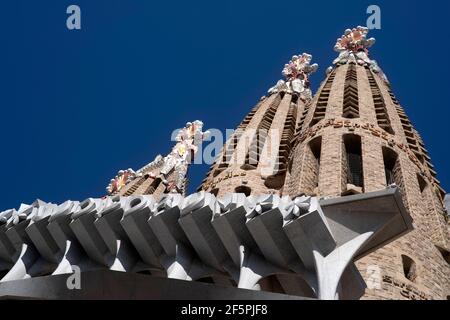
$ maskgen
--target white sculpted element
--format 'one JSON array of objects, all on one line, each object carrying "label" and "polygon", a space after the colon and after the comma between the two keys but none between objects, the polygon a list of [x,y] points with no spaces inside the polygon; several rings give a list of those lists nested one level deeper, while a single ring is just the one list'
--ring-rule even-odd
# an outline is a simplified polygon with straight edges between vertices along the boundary
[{"label": "white sculpted element", "polygon": [[340,54],[333,62],[334,65],[345,64],[350,61],[363,66],[368,66],[374,72],[383,74],[382,75],[387,82],[387,79],[382,72],[375,60],[370,59],[369,54],[369,49],[375,44],[376,40],[373,38],[367,38],[369,28],[359,26],[353,29],[347,29],[342,37],[337,39],[337,41],[334,50]]},{"label": "white sculpted element", "polygon": [[[203,132],[203,122],[197,120],[192,123],[188,122],[184,128],[180,130],[176,138],[176,144],[173,148],[170,154],[165,157],[162,162],[163,164],[160,173],[164,183],[169,185],[168,187],[170,192],[181,192],[183,189],[188,167],[194,159],[200,145],[208,137],[209,132]],[[167,182],[168,175],[173,171],[175,176],[172,182]]]},{"label": "white sculpted element", "polygon": [[[209,134],[209,132],[203,132],[203,122],[196,120],[196,121],[187,123],[186,126],[179,131],[175,139],[176,143],[171,152],[165,157],[158,155],[155,160],[136,172],[131,169],[123,171],[119,171],[118,175],[112,180],[106,189],[109,195],[119,192],[126,184],[143,175],[145,173],[149,172],[150,177],[157,178],[157,174],[153,172],[160,169],[158,178],[161,178],[163,183],[167,185],[170,192],[179,193],[183,190],[188,167],[195,157],[199,147]],[[174,178],[168,181],[169,177],[174,172]]]},{"label": "white sculpted element", "polygon": [[284,66],[282,73],[286,80],[279,80],[277,84],[273,88],[269,89],[268,93],[272,94],[280,92],[287,92],[299,94],[301,99],[305,101],[312,98],[312,94],[310,88],[309,79],[309,75],[317,71],[319,65],[315,64],[310,64],[312,60],[312,56],[304,52],[301,56],[294,55],[289,63]]}]

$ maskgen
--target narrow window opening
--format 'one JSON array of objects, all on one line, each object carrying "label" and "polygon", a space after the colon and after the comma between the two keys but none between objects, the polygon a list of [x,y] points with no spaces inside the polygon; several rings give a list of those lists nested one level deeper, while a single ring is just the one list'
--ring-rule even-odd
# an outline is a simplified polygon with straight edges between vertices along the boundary
[{"label": "narrow window opening", "polygon": [[344,144],[347,164],[346,168],[347,174],[347,189],[355,187],[360,188],[362,193],[364,188],[363,171],[362,153],[361,144],[361,137],[356,135],[344,135]]},{"label": "narrow window opening", "polygon": [[379,87],[377,83],[371,70],[370,69],[366,69],[367,74],[372,93],[373,101],[377,119],[378,125],[387,132],[391,134],[395,134],[392,128],[388,113],[386,106],[386,103]]},{"label": "narrow window opening", "polygon": [[[312,156],[311,167],[313,185],[313,189],[314,189],[318,188],[319,184],[319,179],[320,165],[321,157],[322,141],[322,137],[318,137],[310,142],[309,144],[309,148]],[[316,194],[318,190],[313,190]]]},{"label": "narrow window opening", "polygon": [[[336,74],[334,69],[328,77],[328,78],[319,95],[318,96],[315,106],[314,114],[309,126],[311,127],[318,123],[325,118],[327,110],[328,103],[331,92],[332,87]],[[305,111],[300,122],[301,127],[302,126],[307,114],[309,107],[304,109]]]},{"label": "narrow window opening", "polygon": [[394,183],[398,185],[395,175],[395,170],[398,159],[398,155],[396,152],[389,148],[385,147],[384,146],[382,150],[383,154],[384,164],[386,181],[386,185],[388,186],[394,184]]},{"label": "narrow window opening", "polygon": [[420,174],[417,174],[417,178],[421,194],[422,193],[423,193],[427,186],[427,183],[424,179]]},{"label": "narrow window opening", "polygon": [[297,116],[297,108],[295,104],[291,103],[288,112],[286,116],[282,133],[274,166],[272,175],[266,178],[265,182],[265,186],[271,189],[280,190],[283,186],[285,182],[289,158],[292,150],[292,141],[294,137],[295,133],[295,129]]},{"label": "narrow window opening", "polygon": [[349,64],[346,76],[345,83],[344,93],[343,110],[343,117],[350,119],[359,118],[359,104],[358,87],[358,83],[356,67],[354,64]]},{"label": "narrow window opening", "polygon": [[273,121],[277,112],[278,107],[284,97],[284,93],[280,93],[267,110],[264,115],[256,130],[256,132],[250,144],[248,151],[246,155],[245,162],[241,167],[244,170],[254,170],[258,167],[261,156]]},{"label": "narrow window opening", "polygon": [[404,274],[407,279],[413,282],[417,279],[417,266],[413,259],[405,255],[402,255],[402,261]]}]

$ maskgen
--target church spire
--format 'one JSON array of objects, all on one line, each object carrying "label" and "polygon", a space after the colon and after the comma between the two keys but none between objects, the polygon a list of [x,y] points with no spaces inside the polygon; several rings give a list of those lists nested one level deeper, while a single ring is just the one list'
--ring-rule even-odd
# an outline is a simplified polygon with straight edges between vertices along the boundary
[{"label": "church spire", "polygon": [[312,97],[309,80],[309,76],[318,69],[318,64],[311,64],[312,58],[310,54],[304,53],[300,55],[294,55],[290,61],[285,65],[282,71],[284,78],[268,91],[268,95],[263,97],[259,103],[251,110],[225,145],[221,153],[210,170],[200,189],[220,196],[235,192],[250,195],[273,194],[280,194],[287,171],[287,165],[288,157],[291,151],[291,143],[299,119]]},{"label": "church spire", "polygon": [[197,120],[193,122],[188,122],[184,128],[180,129],[175,139],[176,143],[169,154],[165,157],[158,155],[155,160],[145,166],[136,172],[131,169],[119,171],[117,176],[112,180],[106,189],[109,195],[119,194],[122,195],[154,194],[159,196],[162,193],[185,193],[186,178],[188,167],[194,159],[199,147],[209,134],[209,132],[203,132],[203,122]]}]

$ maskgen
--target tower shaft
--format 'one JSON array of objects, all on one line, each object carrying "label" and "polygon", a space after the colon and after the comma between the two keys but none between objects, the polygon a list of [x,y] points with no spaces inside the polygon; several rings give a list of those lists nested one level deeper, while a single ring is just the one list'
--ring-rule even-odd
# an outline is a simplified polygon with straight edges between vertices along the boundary
[{"label": "tower shaft", "polygon": [[301,122],[294,141],[295,146],[291,155],[283,195],[297,196],[301,194],[332,198],[376,191],[394,184],[400,188],[404,204],[414,220],[415,230],[359,260],[357,265],[368,284],[372,283],[375,273],[378,282],[366,290],[365,298],[384,299],[446,299],[450,291],[450,272],[449,259],[450,243],[448,223],[443,204],[444,192],[440,186],[421,137],[412,125],[392,91],[391,86],[376,62],[368,58],[366,51],[347,49],[346,54],[341,54],[323,82]]}]

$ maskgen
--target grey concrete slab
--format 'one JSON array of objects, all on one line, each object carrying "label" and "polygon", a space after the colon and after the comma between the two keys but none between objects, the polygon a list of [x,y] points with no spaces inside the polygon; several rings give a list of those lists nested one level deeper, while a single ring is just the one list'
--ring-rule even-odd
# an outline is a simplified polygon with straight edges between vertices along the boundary
[{"label": "grey concrete slab", "polygon": [[153,232],[167,255],[172,256],[176,256],[176,251],[177,245],[181,245],[185,247],[190,248],[191,246],[187,238],[178,222],[180,215],[180,209],[178,206],[173,208],[165,210],[159,213],[150,216],[148,222]]},{"label": "grey concrete slab", "polygon": [[124,240],[128,241],[128,237],[120,222],[122,220],[126,207],[125,209],[126,204],[114,203],[112,205],[101,212],[101,216],[99,217],[94,221],[94,225],[97,229],[100,235],[111,253],[117,252],[117,240]]},{"label": "grey concrete slab", "polygon": [[324,223],[321,215],[317,209],[304,215],[288,223],[283,227],[284,231],[289,239],[298,255],[306,267],[311,269],[314,268],[314,260],[313,251],[315,250],[320,252],[324,256],[326,256],[332,252],[336,247],[336,243],[330,231]]},{"label": "grey concrete slab", "polygon": [[94,224],[109,250],[109,252],[112,258],[111,262],[108,266],[111,270],[122,271],[132,271],[139,259],[139,255],[138,254],[128,237],[120,222],[122,219],[124,213],[128,206],[128,202],[133,198],[121,198],[119,202],[115,202],[100,213],[102,215],[95,220]]},{"label": "grey concrete slab", "polygon": [[244,207],[240,207],[227,213],[213,218],[212,225],[231,258],[236,267],[240,267],[241,263],[240,252],[239,248],[243,245],[248,250],[250,250],[256,254],[262,255],[257,245],[246,226],[246,217],[247,211]]},{"label": "grey concrete slab", "polygon": [[128,237],[143,261],[147,264],[154,267],[161,268],[160,258],[164,251],[161,245],[149,225],[148,220],[152,212],[152,205],[151,200],[147,199],[144,197],[137,197],[131,204],[130,209],[126,211],[121,221],[120,222]]},{"label": "grey concrete slab", "polygon": [[108,265],[111,259],[109,251],[106,244],[100,235],[94,224],[96,217],[94,212],[89,212],[78,217],[72,220],[72,221],[69,225],[71,229],[75,235],[78,241],[81,245],[91,260],[106,266]]},{"label": "grey concrete slab", "polygon": [[66,283],[69,275],[62,275],[47,277],[40,277],[18,281],[13,281],[0,284],[0,299],[33,299],[56,300],[75,300],[79,299],[94,300],[110,299],[123,300],[137,299],[160,300],[196,300],[200,301],[211,300],[237,301],[242,300],[310,300],[307,298],[264,292],[252,291],[197,282],[190,282],[144,275],[118,272],[105,270],[81,273],[81,290],[69,290]]},{"label": "grey concrete slab", "polygon": [[57,263],[58,261],[58,253],[63,254],[59,252],[61,251],[56,242],[51,235],[47,227],[49,222],[50,216],[44,218],[37,221],[33,221],[25,230],[27,234],[41,256],[50,262]]},{"label": "grey concrete slab", "polygon": [[367,244],[358,252],[357,259],[398,238],[413,229],[412,218],[405,208],[398,188],[390,188],[385,190],[364,194],[325,200],[321,201],[321,206],[330,227],[338,245],[340,245],[370,230],[377,231]]},{"label": "grey concrete slab", "polygon": [[208,205],[183,216],[179,219],[179,223],[184,232],[201,260],[206,264],[220,271],[225,271],[224,266],[225,260],[232,261],[228,254],[218,235],[215,231],[211,223],[214,212]]},{"label": "grey concrete slab", "polygon": [[21,248],[23,243],[31,243],[31,242],[28,236],[25,231],[26,227],[28,227],[28,226],[30,222],[29,220],[24,220],[19,223],[8,228],[5,233],[10,242],[16,249],[20,249]]},{"label": "grey concrete slab", "polygon": [[0,225],[0,259],[6,262],[13,262],[13,257],[15,254],[17,250],[13,245],[9,239],[6,234],[6,229],[7,231],[6,225],[2,225],[1,227]]},{"label": "grey concrete slab", "polygon": [[73,242],[75,241],[78,242],[75,235],[70,227],[70,222],[71,224],[72,219],[70,215],[60,216],[56,219],[50,219],[49,224],[48,222],[47,228],[53,239],[60,249],[60,250],[65,251],[66,247],[66,241],[69,240]]},{"label": "grey concrete slab", "polygon": [[288,268],[290,264],[300,260],[296,252],[282,228],[283,226],[283,217],[279,209],[276,208],[257,216],[246,223],[248,229],[266,259],[272,263],[282,268]]}]

